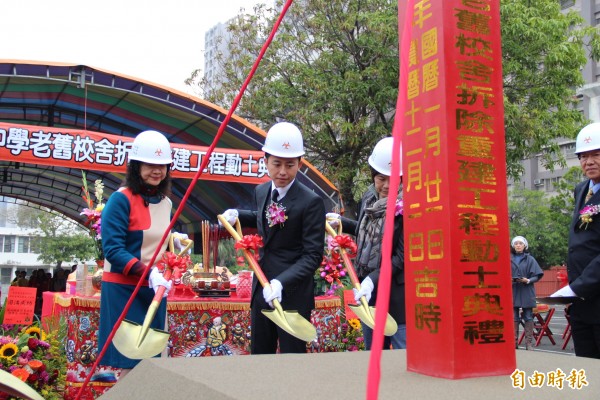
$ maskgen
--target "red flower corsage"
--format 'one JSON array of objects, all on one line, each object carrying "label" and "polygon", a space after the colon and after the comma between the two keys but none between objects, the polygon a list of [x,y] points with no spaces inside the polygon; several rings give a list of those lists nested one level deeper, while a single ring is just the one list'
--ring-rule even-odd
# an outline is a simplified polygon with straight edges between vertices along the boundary
[{"label": "red flower corsage", "polygon": [[279,224],[283,226],[288,217],[285,214],[286,209],[283,205],[279,203],[271,202],[267,207],[265,213],[269,228]]}]

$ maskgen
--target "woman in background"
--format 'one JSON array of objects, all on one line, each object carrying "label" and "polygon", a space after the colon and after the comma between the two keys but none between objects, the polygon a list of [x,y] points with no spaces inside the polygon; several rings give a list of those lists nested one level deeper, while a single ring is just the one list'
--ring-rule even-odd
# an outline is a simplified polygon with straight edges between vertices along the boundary
[{"label": "woman in background", "polygon": [[525,336],[526,350],[531,350],[533,337],[533,309],[536,305],[536,297],[534,283],[543,277],[543,272],[534,257],[527,252],[528,248],[528,241],[522,236],[515,236],[511,242],[511,257],[513,302],[513,306],[515,329],[515,348],[518,348],[519,334],[519,326],[522,319],[525,329]]}]

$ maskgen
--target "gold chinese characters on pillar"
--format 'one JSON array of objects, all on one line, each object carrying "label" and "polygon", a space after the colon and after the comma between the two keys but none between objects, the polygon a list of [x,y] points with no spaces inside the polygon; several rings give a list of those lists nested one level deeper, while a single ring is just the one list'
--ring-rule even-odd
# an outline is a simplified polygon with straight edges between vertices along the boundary
[{"label": "gold chinese characters on pillar", "polygon": [[[405,110],[398,110],[404,119],[403,149],[407,326],[407,366],[409,370],[429,375],[451,378],[510,374],[515,367],[510,276],[508,238],[504,124],[502,85],[499,0],[455,0],[443,1],[423,0],[414,2]],[[399,21],[404,21],[404,2],[399,2]]]}]

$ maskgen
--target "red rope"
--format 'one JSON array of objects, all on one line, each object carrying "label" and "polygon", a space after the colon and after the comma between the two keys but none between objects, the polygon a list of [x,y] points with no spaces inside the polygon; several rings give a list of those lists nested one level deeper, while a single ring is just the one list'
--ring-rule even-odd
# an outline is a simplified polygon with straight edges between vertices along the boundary
[{"label": "red rope", "polygon": [[287,0],[279,16],[253,65],[251,70],[241,87],[217,133],[204,158],[198,170],[174,214],[168,227],[164,233],[160,243],[154,253],[151,260],[146,267],[129,300],[107,339],[92,368],[81,387],[75,400],[80,399],[87,385],[105,353],[117,330],[127,313],[143,282],[143,278],[147,273],[153,264],[158,254],[159,250],[169,234],[181,212],[202,172],[206,167],[211,155],[240,101],[242,96],[255,73],[263,57],[278,29],[282,20],[294,0]]},{"label": "red rope", "polygon": [[[376,400],[378,396],[381,373],[381,360],[384,337],[384,327],[388,312],[391,281],[391,264],[392,244],[394,225],[396,196],[389,195],[387,201],[384,234],[382,244],[382,261],[377,296],[375,322],[369,365],[367,381],[367,400]],[[405,16],[399,51],[400,59],[399,87],[394,124],[392,132],[394,138],[393,145],[389,193],[397,193],[400,181],[400,158],[402,134],[404,130],[404,115],[406,107],[408,67],[409,63],[408,57],[412,32],[412,24],[414,8],[412,0],[407,0]],[[398,0],[399,17],[402,1]]]}]

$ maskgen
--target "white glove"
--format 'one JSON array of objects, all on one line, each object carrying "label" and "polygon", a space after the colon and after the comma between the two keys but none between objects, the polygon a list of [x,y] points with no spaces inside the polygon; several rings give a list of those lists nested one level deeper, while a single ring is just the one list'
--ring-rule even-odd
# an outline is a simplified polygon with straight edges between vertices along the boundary
[{"label": "white glove", "polygon": [[151,270],[149,277],[149,285],[153,290],[154,288],[155,294],[158,290],[159,286],[164,286],[166,289],[162,297],[166,297],[172,286],[172,282],[164,279],[163,273],[159,272],[157,268],[153,267]]},{"label": "white glove", "polygon": [[551,295],[550,297],[579,297],[572,290],[570,286],[571,285],[566,285],[566,286],[560,289]]},{"label": "white glove", "polygon": [[[227,221],[230,225],[234,225],[239,215],[238,210],[236,209],[227,209],[222,215]],[[222,226],[221,221],[219,221],[219,225]]]},{"label": "white glove", "polygon": [[272,301],[276,298],[281,304],[282,296],[282,290],[283,288],[281,282],[276,279],[270,280],[270,287],[266,285],[263,289],[263,296],[265,300],[271,308],[274,308]]},{"label": "white glove", "polygon": [[[174,239],[173,243],[176,250],[177,250],[179,254],[186,246],[181,243],[182,240],[188,240],[189,238],[187,234],[177,233],[179,232],[173,232],[172,235],[174,235]],[[187,254],[191,254],[191,249],[188,249]]]},{"label": "white glove", "polygon": [[339,224],[341,220],[341,216],[339,214],[331,212],[326,214],[326,219],[330,226],[334,229],[338,228]]},{"label": "white glove", "polygon": [[359,290],[355,288],[353,289],[355,301],[360,304],[360,297],[365,296],[368,303],[371,298],[372,292],[374,289],[374,284],[370,277],[366,277],[361,283],[361,287],[360,290]]}]

